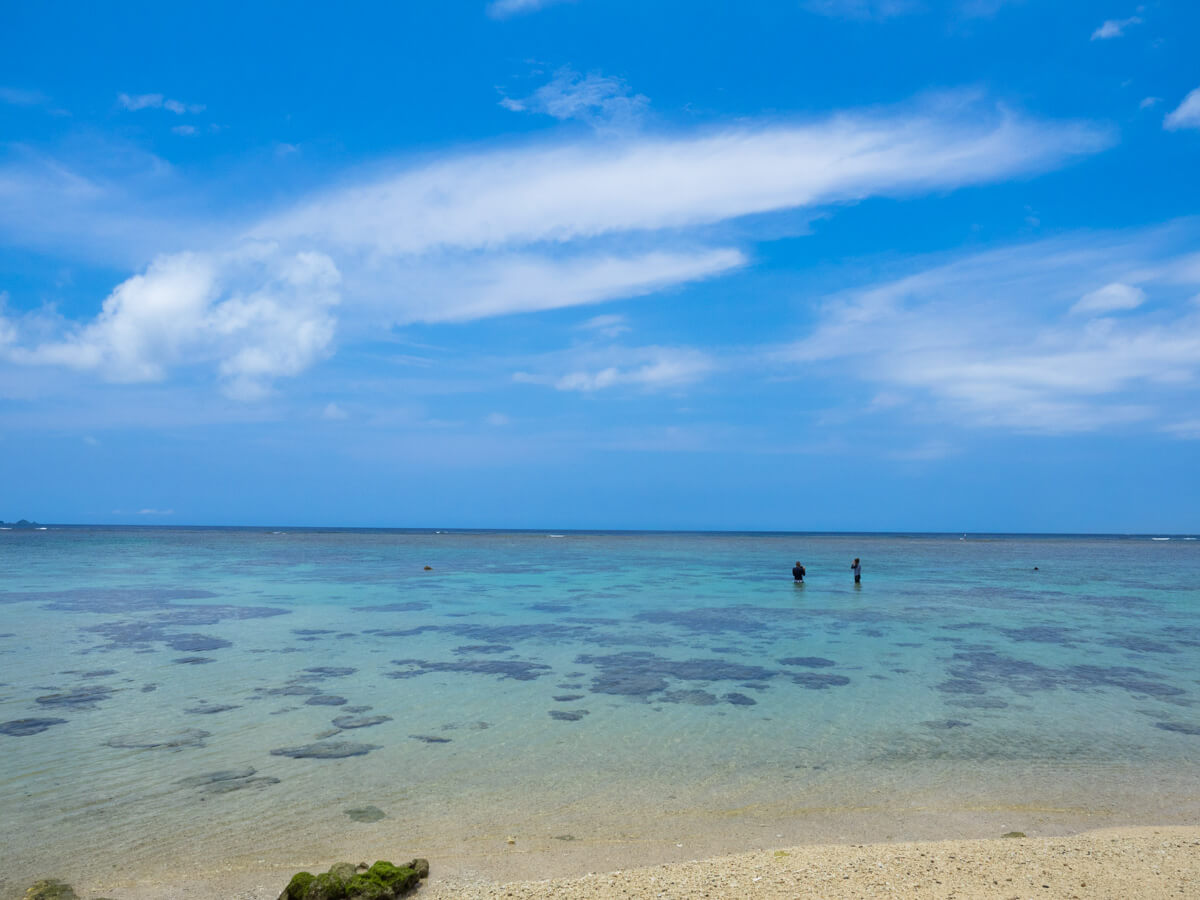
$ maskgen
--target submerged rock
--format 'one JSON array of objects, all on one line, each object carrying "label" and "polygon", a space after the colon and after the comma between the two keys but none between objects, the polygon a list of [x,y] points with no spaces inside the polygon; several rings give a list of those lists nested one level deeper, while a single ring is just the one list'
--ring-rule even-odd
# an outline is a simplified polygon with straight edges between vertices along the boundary
[{"label": "submerged rock", "polygon": [[69,720],[58,718],[26,718],[0,723],[0,734],[11,736],[27,736],[41,733],[54,725],[64,723]]},{"label": "submerged rock", "polygon": [[210,732],[198,729],[184,729],[180,731],[165,733],[146,732],[109,738],[105,743],[109,747],[125,749],[173,749],[203,746],[205,738],[211,736]]},{"label": "submerged rock", "polygon": [[358,807],[345,810],[346,815],[353,821],[357,822],[370,823],[378,821],[386,817],[386,813],[377,807],[372,805],[362,807]]},{"label": "submerged rock", "polygon": [[437,736],[412,734],[408,736],[415,740],[431,744],[439,744],[451,742],[451,739]]},{"label": "submerged rock", "polygon": [[837,686],[844,686],[850,684],[850,679],[845,676],[819,673],[800,673],[792,676],[792,681],[796,684],[811,690],[822,690]]},{"label": "submerged rock", "polygon": [[818,668],[831,667],[836,665],[836,661],[825,658],[819,657],[791,657],[778,660],[780,664],[785,665],[812,668]]},{"label": "submerged rock", "polygon": [[35,702],[43,706],[66,707],[82,709],[93,709],[98,702],[109,699],[116,689],[110,687],[97,685],[77,688],[70,690],[43,695],[35,698]]},{"label": "submerged rock", "polygon": [[250,766],[243,769],[225,770],[179,779],[176,783],[184,786],[198,788],[202,793],[217,795],[250,788],[260,788],[280,783],[280,779],[268,776],[256,776],[256,770]]},{"label": "submerged rock", "polygon": [[344,705],[348,702],[346,698],[340,696],[319,694],[310,697],[305,701],[306,705],[323,706],[339,706]]},{"label": "submerged rock", "polygon": [[362,716],[350,715],[337,716],[332,720],[332,724],[337,728],[342,729],[349,729],[369,727],[391,721],[392,717],[385,715]]},{"label": "submerged rock", "polygon": [[189,707],[182,710],[186,713],[205,715],[215,714],[240,708],[238,705],[226,704],[216,704],[200,703],[193,707]]},{"label": "submerged rock", "polygon": [[385,861],[378,861],[364,872],[359,873],[354,865],[349,863],[337,863],[327,872],[316,875],[306,872],[296,873],[278,900],[393,900],[404,895],[417,885],[420,880],[428,877],[429,865],[426,859],[417,858],[402,866],[397,866]]},{"label": "submerged rock", "polygon": [[577,710],[549,710],[550,717],[559,721],[579,721],[590,712],[585,709],[579,709]]},{"label": "submerged rock", "polygon": [[345,741],[320,741],[315,743],[293,748],[281,748],[270,750],[271,755],[284,756],[296,759],[333,759],[364,755],[375,749],[380,749],[380,745],[364,744]]},{"label": "submerged rock", "polygon": [[744,694],[737,692],[732,692],[725,695],[723,699],[727,702],[733,705],[745,706],[756,705],[757,701]]}]

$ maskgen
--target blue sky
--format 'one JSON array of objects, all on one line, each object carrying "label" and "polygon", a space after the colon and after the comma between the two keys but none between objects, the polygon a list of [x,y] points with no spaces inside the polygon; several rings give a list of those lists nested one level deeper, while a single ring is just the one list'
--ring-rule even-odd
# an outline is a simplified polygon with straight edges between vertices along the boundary
[{"label": "blue sky", "polygon": [[0,455],[0,518],[95,523],[814,530],[1197,532],[1200,511],[1200,8],[1196,4],[987,0],[795,0],[749,4],[604,0],[450,0],[435,4],[8,4],[0,21]]}]

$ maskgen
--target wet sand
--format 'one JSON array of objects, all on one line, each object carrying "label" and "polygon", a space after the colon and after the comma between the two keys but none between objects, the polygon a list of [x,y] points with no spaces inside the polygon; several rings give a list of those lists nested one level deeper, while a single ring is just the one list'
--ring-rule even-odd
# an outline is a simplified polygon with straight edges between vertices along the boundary
[{"label": "wet sand", "polygon": [[[1200,826],[1107,828],[1066,836],[866,844],[810,845],[752,852],[555,879],[498,882],[459,866],[456,872],[439,872],[439,860],[431,859],[431,878],[412,896],[429,900],[460,898],[567,898],[788,898],[806,896],[825,898],[1031,898],[1200,898]],[[265,868],[255,871],[216,871],[182,884],[100,882],[76,885],[81,897],[109,896],[121,900],[276,900],[291,873]],[[480,859],[479,872],[496,869]]]}]

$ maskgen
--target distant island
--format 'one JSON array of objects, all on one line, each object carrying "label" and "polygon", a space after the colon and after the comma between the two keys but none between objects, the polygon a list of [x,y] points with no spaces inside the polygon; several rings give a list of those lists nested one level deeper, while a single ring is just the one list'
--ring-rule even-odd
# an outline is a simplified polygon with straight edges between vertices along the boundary
[{"label": "distant island", "polygon": [[40,527],[38,522],[22,519],[15,522],[6,522],[0,519],[0,527],[19,528],[35,528]]}]

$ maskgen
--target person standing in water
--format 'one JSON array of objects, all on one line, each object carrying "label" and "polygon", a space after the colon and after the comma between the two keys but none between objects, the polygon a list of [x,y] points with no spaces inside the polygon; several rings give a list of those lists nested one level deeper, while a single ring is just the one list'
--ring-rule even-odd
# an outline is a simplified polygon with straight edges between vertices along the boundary
[{"label": "person standing in water", "polygon": [[855,584],[861,584],[861,564],[859,558],[855,558],[850,569],[853,573],[854,581]]},{"label": "person standing in water", "polygon": [[803,583],[806,570],[799,560],[798,560],[792,570],[795,583]]}]

